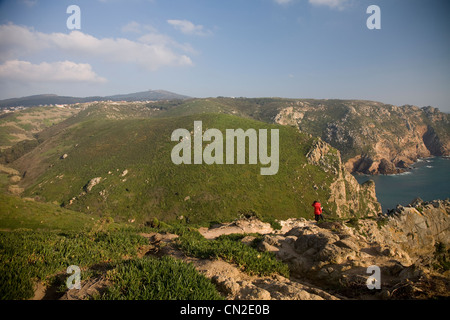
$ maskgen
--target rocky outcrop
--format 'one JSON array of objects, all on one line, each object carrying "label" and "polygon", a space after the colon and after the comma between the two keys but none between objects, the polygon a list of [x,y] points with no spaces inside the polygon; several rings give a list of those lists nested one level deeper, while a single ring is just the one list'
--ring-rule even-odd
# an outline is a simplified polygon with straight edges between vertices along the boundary
[{"label": "rocky outcrop", "polygon": [[[420,199],[416,199],[411,205],[404,207],[399,204],[396,208],[381,216],[385,221],[384,227],[379,229],[379,233],[369,232],[370,240],[373,241],[383,242],[391,246],[398,247],[408,252],[410,256],[417,259],[421,256],[426,256],[433,252],[437,243],[441,243],[445,245],[450,245],[450,200],[437,200],[429,202],[425,202]],[[371,225],[362,225],[363,230],[373,229]]]},{"label": "rocky outcrop", "polygon": [[280,113],[276,115],[275,120],[275,122],[284,125],[288,125],[297,126],[297,123],[303,119],[304,115],[303,113],[295,111],[293,107],[289,107],[280,111]]},{"label": "rocky outcrop", "polygon": [[408,207],[399,207],[388,215],[380,218],[382,220],[368,219],[354,221],[350,224],[339,222],[326,222],[317,224],[303,219],[291,219],[280,223],[285,227],[280,232],[264,236],[262,242],[259,246],[260,250],[273,252],[278,258],[288,264],[292,275],[298,278],[307,279],[323,288],[341,288],[337,291],[353,296],[357,292],[369,292],[366,286],[368,266],[376,265],[382,270],[382,290],[378,292],[377,298],[403,298],[396,289],[405,286],[412,290],[411,297],[442,295],[449,297],[449,293],[426,291],[416,288],[434,283],[436,288],[440,286],[447,290],[450,286],[450,271],[443,272],[435,269],[436,263],[433,259],[438,242],[443,248],[450,246],[450,201],[435,201],[427,203],[420,202]]},{"label": "rocky outcrop", "polygon": [[377,199],[375,189],[375,183],[371,180],[361,185],[357,181],[344,167],[341,160],[340,152],[332,147],[327,143],[318,138],[313,144],[307,155],[308,162],[320,167],[326,172],[331,172],[334,176],[334,180],[330,186],[330,195],[326,202],[335,214],[340,217],[348,216],[373,216],[381,212],[381,206]]},{"label": "rocky outcrop", "polygon": [[423,136],[423,141],[425,145],[432,155],[441,156],[446,154],[445,148],[444,147],[440,140],[438,135],[433,127],[429,125],[427,128],[427,130]]},{"label": "rocky outcrop", "polygon": [[[261,276],[251,275],[242,271],[241,267],[222,260],[212,259],[203,259],[185,255],[173,242],[178,236],[172,234],[168,234],[150,233],[152,234],[140,234],[150,240],[150,244],[141,248],[140,252],[140,256],[149,255],[160,256],[169,255],[182,260],[193,265],[202,274],[211,279],[223,296],[230,300],[338,300],[338,297],[310,284],[304,283],[276,274],[269,276]],[[236,221],[237,225],[247,226],[254,224],[253,228],[259,226],[263,227],[263,232],[267,230],[267,226],[255,219],[241,219]],[[230,224],[226,226],[223,226],[217,234],[241,233],[240,230],[236,230],[234,224]],[[211,235],[211,234],[205,231],[205,235]]]},{"label": "rocky outcrop", "polygon": [[214,239],[221,235],[241,233],[255,233],[266,234],[271,233],[274,231],[270,224],[263,222],[256,218],[252,217],[253,218],[242,219],[238,219],[230,223],[225,223],[216,225],[211,228],[201,227],[198,231],[207,239]]},{"label": "rocky outcrop", "polygon": [[84,189],[86,192],[90,192],[94,186],[95,186],[100,183],[100,182],[102,178],[100,177],[96,177],[92,179],[85,185]]},{"label": "rocky outcrop", "polygon": [[289,106],[280,109],[274,119],[276,123],[287,125],[296,125],[302,131],[318,136],[341,152],[346,167],[348,171],[368,174],[392,174],[404,171],[419,158],[424,157],[450,155],[450,115],[441,112],[436,108],[428,107],[420,108],[408,105],[399,107],[370,101],[342,100],[306,100],[299,103],[292,102]]},{"label": "rocky outcrop", "polygon": [[[193,264],[197,270],[212,280],[218,289],[227,299],[238,300],[326,300],[349,299],[425,299],[450,297],[450,271],[444,271],[436,267],[436,247],[445,248],[450,246],[450,201],[439,201],[425,202],[418,200],[406,208],[399,206],[389,213],[372,218],[317,222],[310,220],[293,218],[279,222],[281,228],[276,230],[255,218],[243,218],[228,224],[199,229],[200,233],[211,240],[223,235],[235,233],[253,233],[238,240],[247,245],[256,246],[257,250],[271,253],[289,266],[289,278],[278,275],[260,276],[246,274],[238,265],[218,259],[203,259],[185,255],[173,242],[178,237],[170,234],[141,234],[150,239],[151,245],[142,247],[141,255],[170,255]],[[381,271],[378,289],[370,289],[368,285],[374,265]]]},{"label": "rocky outcrop", "polygon": [[431,123],[428,127],[423,139],[427,147],[433,155],[439,156],[450,155],[450,134],[449,129],[450,123],[448,114],[440,112],[439,109],[430,106],[422,108],[422,110],[425,114],[427,118]]}]

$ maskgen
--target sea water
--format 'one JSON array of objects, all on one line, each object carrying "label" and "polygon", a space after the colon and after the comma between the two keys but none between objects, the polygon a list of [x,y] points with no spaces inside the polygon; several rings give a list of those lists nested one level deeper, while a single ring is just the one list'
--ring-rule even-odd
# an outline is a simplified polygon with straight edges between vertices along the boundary
[{"label": "sea water", "polygon": [[446,157],[433,157],[429,158],[419,159],[415,164],[411,165],[411,169],[404,173],[392,175],[378,175],[374,176],[362,175],[355,175],[356,180],[361,184],[370,179],[375,181],[377,198],[381,205],[384,213],[389,209],[395,208],[397,204],[406,205],[412,202],[415,198],[419,197],[425,201],[437,200],[438,199],[442,200],[450,198],[450,158]]}]

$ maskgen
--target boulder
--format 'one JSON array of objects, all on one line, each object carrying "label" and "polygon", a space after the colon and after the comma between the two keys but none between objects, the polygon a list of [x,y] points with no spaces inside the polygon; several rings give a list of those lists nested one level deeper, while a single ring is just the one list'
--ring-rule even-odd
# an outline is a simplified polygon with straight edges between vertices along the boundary
[{"label": "boulder", "polygon": [[91,179],[85,186],[84,188],[86,192],[90,192],[95,185],[99,184],[102,178],[101,177],[98,177]]}]

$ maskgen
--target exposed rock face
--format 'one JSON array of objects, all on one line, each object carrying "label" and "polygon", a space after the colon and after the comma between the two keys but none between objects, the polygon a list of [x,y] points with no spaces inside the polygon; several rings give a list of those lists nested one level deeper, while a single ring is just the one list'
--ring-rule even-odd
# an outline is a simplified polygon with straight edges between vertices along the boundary
[{"label": "exposed rock face", "polygon": [[296,126],[298,122],[302,120],[304,116],[304,114],[300,112],[294,111],[294,107],[288,107],[288,108],[281,110],[281,112],[276,116],[275,121],[277,123],[284,125],[292,125]]},{"label": "exposed rock face", "polygon": [[326,172],[332,172],[335,178],[330,187],[330,195],[327,203],[333,207],[333,211],[339,216],[372,216],[381,212],[381,206],[377,199],[375,189],[375,183],[371,180],[361,185],[357,181],[343,166],[341,160],[340,152],[331,147],[330,145],[319,138],[313,144],[307,155],[309,163],[320,166]]},{"label": "exposed rock face", "polygon": [[199,228],[199,232],[207,239],[212,239],[216,238],[221,235],[225,234],[246,233],[252,233],[256,232],[262,234],[272,233],[273,230],[270,224],[261,221],[255,218],[248,219],[239,219],[230,223],[226,223],[218,225],[213,228]]},{"label": "exposed rock face", "polygon": [[[384,215],[388,221],[384,227],[380,229],[379,235],[373,232],[367,233],[371,236],[371,241],[384,241],[389,245],[399,247],[408,252],[411,257],[418,258],[423,255],[427,255],[434,251],[436,243],[441,243],[445,245],[450,245],[450,200],[442,201],[438,200],[429,202],[424,202],[418,199],[412,205],[405,207],[399,205],[397,208]],[[362,229],[373,229],[371,225],[366,226],[362,225]]]},{"label": "exposed rock face", "polygon": [[98,184],[98,182],[99,184],[102,178],[101,177],[97,177],[92,179],[86,184],[85,188],[86,192],[90,192],[94,186]]},{"label": "exposed rock face", "polygon": [[[293,219],[282,222],[283,228],[280,232],[264,236],[263,243],[259,245],[260,250],[274,252],[279,259],[289,264],[291,275],[327,286],[338,286],[352,288],[365,288],[365,282],[368,277],[366,271],[369,266],[374,265],[379,266],[383,275],[381,297],[390,297],[399,285],[409,285],[421,286],[425,282],[438,281],[440,285],[450,287],[450,272],[441,274],[433,270],[432,260],[436,243],[440,243],[448,247],[450,243],[450,201],[436,201],[429,203],[418,203],[409,207],[399,207],[386,218],[384,226],[380,227],[375,219],[359,220],[355,226],[351,227],[339,222],[326,222],[318,224],[302,219]],[[431,294],[422,292],[425,296]]]},{"label": "exposed rock face", "polygon": [[[279,275],[265,276],[255,276],[244,273],[238,266],[222,260],[198,258],[187,256],[173,245],[173,241],[178,236],[169,234],[141,234],[150,239],[151,245],[143,247],[142,254],[171,255],[194,265],[196,269],[212,280],[218,289],[227,299],[248,300],[300,300],[375,299],[427,299],[439,297],[450,298],[450,271],[442,272],[435,269],[434,253],[436,242],[448,247],[450,243],[450,201],[423,202],[418,200],[408,207],[400,207],[379,218],[363,219],[346,222],[327,221],[318,223],[303,218],[280,221],[281,230],[273,230],[266,224],[256,219],[241,219],[231,223],[208,229],[198,229],[204,236],[213,239],[223,234],[252,232],[264,235],[257,246],[258,250],[271,252],[290,267],[290,279]],[[381,272],[380,289],[370,290],[367,286],[369,277],[373,274],[367,270],[371,266],[378,266]],[[252,245],[257,238],[251,234],[240,239],[244,244]]]},{"label": "exposed rock face", "polygon": [[[160,234],[140,234],[150,239],[151,244],[141,249],[145,250],[141,254],[146,255],[150,254],[159,256],[166,255],[170,255],[183,260],[194,265],[196,269],[207,277],[210,278],[220,292],[229,300],[338,300],[339,298],[321,289],[311,285],[292,280],[277,274],[272,276],[256,276],[250,275],[242,271],[240,267],[226,261],[213,259],[204,259],[187,256],[173,245],[173,241],[178,236],[169,234]],[[267,227],[253,219],[243,219],[236,221],[238,225],[246,225],[255,223],[255,226],[261,226],[265,232]],[[230,224],[226,227],[221,228],[222,234],[230,234],[230,231],[240,233],[235,229],[235,225]]]},{"label": "exposed rock face", "polygon": [[[272,277],[252,277],[243,274],[236,268],[222,261],[192,260],[199,270],[209,277],[229,299],[343,299],[347,298],[368,299],[427,299],[439,297],[450,297],[450,271],[437,270],[435,256],[437,243],[442,244],[444,248],[450,246],[450,200],[426,202],[418,200],[407,207],[401,207],[377,218],[355,220],[346,222],[327,221],[318,223],[303,218],[280,221],[281,229],[271,231],[262,223],[250,222],[255,227],[251,231],[257,233],[257,227],[261,226],[264,235],[257,246],[258,250],[272,252],[279,259],[288,264],[290,271],[290,280],[280,276]],[[367,271],[370,266],[378,266],[381,272],[380,290],[370,290],[367,286],[367,281],[372,273]],[[215,237],[237,231],[234,224],[210,230],[220,231]],[[246,236],[240,241],[249,245],[256,240],[255,236]],[[241,225],[247,225],[249,221],[242,221]],[[204,236],[210,234],[203,229]]]},{"label": "exposed rock face", "polygon": [[274,118],[275,123],[290,125],[297,125],[300,130],[322,138],[326,142],[341,151],[346,167],[350,172],[356,172],[368,174],[389,174],[401,172],[420,157],[450,155],[450,115],[431,107],[420,108],[413,106],[403,106],[399,107],[370,101],[322,100],[306,100],[299,103],[294,103],[280,110]]},{"label": "exposed rock face", "polygon": [[423,141],[425,145],[432,155],[441,156],[446,154],[445,148],[443,144],[441,142],[438,135],[437,134],[432,126],[427,126],[427,130],[423,136]]}]

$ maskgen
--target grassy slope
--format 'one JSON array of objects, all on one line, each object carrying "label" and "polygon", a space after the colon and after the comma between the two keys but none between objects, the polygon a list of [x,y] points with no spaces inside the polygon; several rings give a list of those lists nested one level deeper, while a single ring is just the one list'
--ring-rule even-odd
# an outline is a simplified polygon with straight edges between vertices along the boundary
[{"label": "grassy slope", "polygon": [[[305,156],[313,140],[289,127],[273,125],[228,115],[204,114],[176,118],[154,119],[102,120],[89,120],[78,123],[54,136],[19,161],[18,168],[28,172],[22,184],[27,187],[26,195],[32,197],[38,196],[43,200],[67,205],[74,196],[78,198],[68,208],[117,218],[145,220],[154,217],[163,220],[170,221],[181,215],[188,216],[192,222],[229,220],[236,218],[241,211],[255,211],[265,218],[281,218],[310,216],[310,204],[315,198],[328,199],[328,187],[332,178],[318,167],[307,164]],[[194,120],[203,120],[203,129],[216,128],[225,133],[226,128],[276,128],[280,130],[280,168],[277,175],[270,176],[260,176],[260,165],[175,165],[171,162],[170,153],[176,142],[169,141],[172,131],[178,128],[192,130]],[[85,195],[81,195],[86,184],[94,177],[102,177],[102,181]],[[58,159],[64,152],[69,156],[65,160]],[[125,177],[120,176],[125,169],[129,171]],[[324,187],[317,190],[313,189],[314,184]],[[40,171],[34,178],[33,170]]]},{"label": "grassy slope", "polygon": [[[0,271],[0,299],[17,300],[33,298],[35,282],[42,282],[45,286],[54,288],[58,291],[53,298],[63,294],[67,289],[65,281],[70,276],[66,272],[67,266],[74,265],[81,267],[81,281],[101,276],[107,277],[111,284],[105,294],[96,298],[105,299],[221,299],[212,283],[189,265],[171,258],[159,260],[147,257],[139,258],[137,254],[140,246],[148,245],[148,240],[139,235],[142,229],[128,224],[115,223],[110,219],[101,219],[78,212],[71,211],[52,204],[31,201],[7,194],[5,190],[1,190],[0,199]],[[1,173],[1,187],[4,188],[6,174]]]},{"label": "grassy slope", "polygon": [[33,135],[66,119],[77,113],[78,109],[72,108],[44,107],[36,107],[18,111],[11,113],[7,113],[0,116],[0,149],[9,147],[20,141],[34,139]]},{"label": "grassy slope", "polygon": [[[186,254],[206,258],[221,258],[238,265],[249,274],[259,274],[270,275],[276,273],[288,275],[288,270],[286,265],[276,260],[273,254],[267,252],[261,253],[254,248],[242,244],[239,237],[228,236],[213,241],[205,240],[196,230],[179,225],[174,226],[164,225],[162,231],[139,227],[132,224],[114,223],[110,218],[103,219],[64,209],[56,205],[31,201],[7,194],[1,189],[0,200],[2,204],[0,212],[0,299],[28,299],[33,297],[35,282],[41,282],[46,286],[56,289],[53,300],[67,291],[66,281],[69,276],[66,272],[67,266],[74,265],[81,267],[81,281],[104,278],[111,282],[107,290],[93,298],[110,300],[125,299],[162,299],[203,300],[223,299],[209,279],[198,273],[193,266],[171,257],[165,257],[161,259],[137,256],[139,248],[148,245],[148,240],[141,236],[139,232],[160,231],[176,232],[180,235],[179,246]],[[5,174],[0,174],[2,189],[5,184]]]},{"label": "grassy slope", "polygon": [[[374,147],[381,137],[386,139],[392,143],[392,148],[402,150],[405,146],[396,142],[392,137],[399,137],[411,134],[406,127],[407,120],[416,125],[431,125],[447,147],[450,134],[449,115],[444,113],[433,116],[433,122],[420,109],[410,106],[397,107],[377,102],[361,100],[345,100],[331,99],[327,100],[305,99],[259,98],[220,98],[194,99],[178,103],[167,102],[160,104],[161,110],[158,116],[173,115],[184,115],[209,112],[232,114],[242,117],[266,122],[273,123],[276,115],[284,108],[291,107],[302,110],[303,118],[298,127],[304,132],[320,137],[330,143],[334,147],[340,150],[344,161],[361,154],[375,155]],[[334,124],[340,126],[339,137],[332,137],[328,140],[327,133],[329,124]],[[304,103],[310,105],[306,109],[301,107],[297,108],[298,103]]]},{"label": "grassy slope", "polygon": [[23,229],[31,229],[36,230],[40,229],[61,230],[61,231],[68,230],[81,231],[86,230],[92,226],[98,219],[99,217],[89,216],[79,212],[64,209],[57,205],[48,203],[41,203],[4,194],[0,194],[0,200],[1,204],[0,211],[0,228],[8,230]]},{"label": "grassy slope", "polygon": [[[33,208],[28,209],[32,214],[23,218],[20,205],[22,199],[12,196],[3,196],[2,201],[6,198],[17,205],[12,207],[9,214],[18,215],[26,222],[27,229],[19,228],[22,224],[9,224],[11,230],[0,230],[0,299],[17,300],[33,298],[35,283],[39,282],[56,290],[53,299],[59,298],[67,289],[66,281],[69,276],[66,272],[67,266],[74,265],[81,267],[81,281],[105,279],[109,281],[108,289],[93,298],[111,300],[123,299],[128,300],[145,299],[208,300],[223,299],[209,279],[198,273],[192,265],[171,257],[158,258],[150,256],[138,256],[138,250],[148,245],[148,240],[141,236],[139,232],[160,231],[176,232],[180,235],[179,246],[187,255],[213,259],[221,258],[239,265],[241,269],[250,274],[270,275],[277,273],[288,276],[289,272],[286,264],[275,259],[272,253],[262,253],[255,249],[240,242],[241,237],[226,236],[212,241],[206,240],[195,230],[178,225],[174,227],[166,225],[163,230],[156,230],[112,222],[108,219],[95,219],[87,218],[86,224],[80,224],[78,220],[73,218],[74,213],[64,209],[59,209],[68,221],[56,220],[51,224],[40,224],[40,219],[54,219],[52,212],[47,212],[48,205],[39,203]],[[0,226],[5,226],[4,211],[0,211]]]}]

